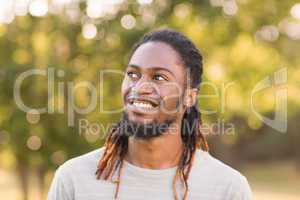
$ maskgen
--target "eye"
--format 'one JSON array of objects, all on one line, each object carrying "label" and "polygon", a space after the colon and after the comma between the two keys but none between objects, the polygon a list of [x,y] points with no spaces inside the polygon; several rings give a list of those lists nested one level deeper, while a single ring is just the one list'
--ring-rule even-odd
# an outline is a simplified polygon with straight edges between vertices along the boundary
[{"label": "eye", "polygon": [[127,76],[131,77],[130,78],[134,79],[138,78],[138,74],[134,72],[130,71],[128,73],[127,71]]},{"label": "eye", "polygon": [[157,75],[154,75],[154,79],[158,81],[167,81],[167,79],[163,76],[159,74],[155,74]]}]

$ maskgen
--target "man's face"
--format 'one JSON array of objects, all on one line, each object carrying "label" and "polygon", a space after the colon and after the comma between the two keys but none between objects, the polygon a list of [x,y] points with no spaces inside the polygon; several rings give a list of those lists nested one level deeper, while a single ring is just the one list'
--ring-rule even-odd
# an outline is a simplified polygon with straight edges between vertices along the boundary
[{"label": "man's face", "polygon": [[139,47],[133,54],[126,69],[125,76],[122,85],[122,91],[123,101],[128,120],[135,123],[142,124],[161,123],[174,121],[180,117],[183,111],[182,99],[184,91],[186,72],[178,53],[167,44],[160,42],[147,42]]}]

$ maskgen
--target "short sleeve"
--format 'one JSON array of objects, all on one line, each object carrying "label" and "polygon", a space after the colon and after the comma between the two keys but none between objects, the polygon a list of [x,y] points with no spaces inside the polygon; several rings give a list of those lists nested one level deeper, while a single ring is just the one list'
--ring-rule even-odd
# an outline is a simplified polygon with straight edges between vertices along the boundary
[{"label": "short sleeve", "polygon": [[68,174],[65,169],[64,170],[62,166],[60,167],[59,167],[55,173],[55,174],[48,192],[47,200],[73,200],[74,198],[74,189],[70,176],[68,176]]}]

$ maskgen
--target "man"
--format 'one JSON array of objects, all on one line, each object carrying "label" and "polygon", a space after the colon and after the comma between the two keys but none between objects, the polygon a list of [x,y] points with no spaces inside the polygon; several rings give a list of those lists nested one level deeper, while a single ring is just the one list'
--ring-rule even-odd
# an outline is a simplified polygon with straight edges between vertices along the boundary
[{"label": "man", "polygon": [[164,28],[145,35],[133,49],[122,85],[122,93],[124,105],[124,112],[120,121],[111,128],[104,147],[79,157],[70,160],[60,166],[56,173],[48,195],[48,200],[98,200],[103,199],[142,200],[146,199],[157,200],[185,199],[194,200],[251,200],[251,192],[246,178],[237,171],[214,158],[209,154],[206,141],[200,130],[201,119],[197,104],[197,96],[202,74],[202,57],[193,43],[179,32]]}]

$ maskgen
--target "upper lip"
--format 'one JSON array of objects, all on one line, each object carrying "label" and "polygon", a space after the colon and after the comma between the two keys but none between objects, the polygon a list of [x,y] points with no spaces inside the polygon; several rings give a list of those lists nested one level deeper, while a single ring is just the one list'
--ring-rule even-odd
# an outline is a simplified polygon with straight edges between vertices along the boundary
[{"label": "upper lip", "polygon": [[152,106],[157,106],[159,105],[159,101],[151,97],[138,97],[130,96],[127,98],[127,102],[132,103],[134,102],[132,101],[142,101],[150,103]]}]

